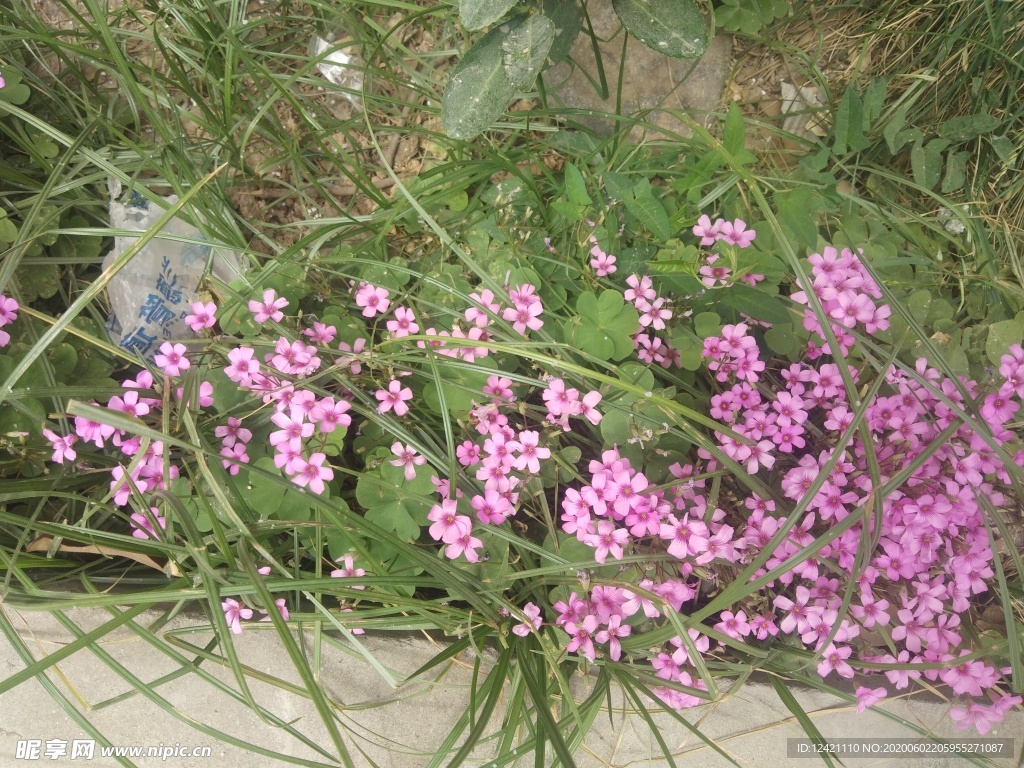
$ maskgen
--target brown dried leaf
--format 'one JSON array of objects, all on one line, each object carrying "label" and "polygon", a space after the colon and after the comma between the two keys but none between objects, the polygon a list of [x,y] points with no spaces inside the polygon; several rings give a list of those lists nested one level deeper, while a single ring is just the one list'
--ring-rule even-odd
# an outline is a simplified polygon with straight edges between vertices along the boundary
[{"label": "brown dried leaf", "polygon": [[[65,540],[55,548],[57,552],[69,554],[91,554],[109,557],[121,557],[129,559],[164,573],[166,568],[149,556],[135,552],[114,548],[69,542]],[[48,552],[53,542],[53,536],[43,535],[26,545],[25,552]],[[170,562],[170,576],[180,576],[180,572],[174,563]]]}]

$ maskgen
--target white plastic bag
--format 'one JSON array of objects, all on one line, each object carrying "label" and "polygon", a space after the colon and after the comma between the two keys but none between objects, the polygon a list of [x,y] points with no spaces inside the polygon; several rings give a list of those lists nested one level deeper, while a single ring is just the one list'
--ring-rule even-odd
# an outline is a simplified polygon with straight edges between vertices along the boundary
[{"label": "white plastic bag", "polygon": [[338,49],[333,43],[318,36],[314,36],[311,47],[311,55],[318,60],[317,66],[322,76],[328,81],[345,89],[340,94],[352,103],[353,107],[362,110],[363,72],[365,64],[353,46]]},{"label": "white plastic bag", "polygon": [[[109,335],[114,344],[151,362],[163,341],[195,337],[184,321],[197,297],[197,290],[206,267],[211,249],[215,249],[212,273],[226,283],[244,275],[238,253],[206,243],[183,242],[154,238],[127,263],[109,283],[107,290],[111,311],[106,324]],[[128,201],[121,203],[121,183],[112,178],[108,183],[111,196],[109,213],[111,228],[145,231],[158,221],[165,209],[154,205],[137,193],[129,193]],[[175,217],[161,231],[201,241],[203,236],[198,229]],[[104,270],[138,238],[117,235],[112,251],[102,260]],[[176,196],[164,198],[170,206],[178,200]]]}]

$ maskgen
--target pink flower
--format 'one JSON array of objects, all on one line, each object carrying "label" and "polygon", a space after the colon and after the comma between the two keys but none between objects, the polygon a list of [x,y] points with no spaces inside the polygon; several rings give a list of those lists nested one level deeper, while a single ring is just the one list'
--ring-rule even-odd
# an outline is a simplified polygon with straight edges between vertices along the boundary
[{"label": "pink flower", "polygon": [[362,354],[367,342],[366,338],[357,338],[350,347],[346,342],[339,342],[339,350],[350,353],[349,355],[344,355],[335,360],[336,364],[343,367],[347,366],[352,374],[357,375],[361,372],[362,368],[361,364]]},{"label": "pink flower", "polygon": [[[159,537],[149,516],[139,513],[134,513],[130,519],[134,529],[132,534],[134,538],[158,540]],[[158,509],[155,507],[149,507],[152,515],[161,531],[166,530],[166,519],[158,514]]]},{"label": "pink flower", "polygon": [[654,301],[657,297],[657,293],[653,288],[653,283],[650,277],[646,276],[640,277],[636,275],[631,275],[626,281],[630,288],[623,292],[625,300],[635,303],[639,298],[649,302]]},{"label": "pink flower", "polygon": [[387,322],[387,330],[393,334],[395,338],[399,338],[413,334],[419,333],[419,327],[415,320],[412,310],[406,307],[398,307],[394,313],[394,319]]},{"label": "pink flower", "polygon": [[512,628],[513,633],[519,636],[524,637],[533,632],[539,629],[542,623],[540,608],[531,602],[526,604],[523,608],[527,621]]},{"label": "pink flower", "polygon": [[308,487],[314,494],[322,494],[325,489],[325,481],[330,482],[334,476],[334,471],[328,466],[322,466],[326,458],[325,454],[317,452],[311,455],[308,462],[300,461],[292,478],[293,482],[301,487]]},{"label": "pink flower", "polygon": [[599,563],[603,564],[609,553],[617,560],[621,560],[624,553],[624,546],[628,543],[629,535],[627,529],[617,528],[612,521],[603,520],[598,523],[598,533],[587,535],[585,543],[596,548],[594,559]]},{"label": "pink flower", "polygon": [[734,615],[731,611],[722,611],[720,615],[720,621],[714,625],[714,629],[735,639],[740,639],[749,635],[751,630],[750,626],[747,621],[745,611],[740,611]]},{"label": "pink flower", "polygon": [[235,599],[229,598],[222,601],[222,608],[225,613],[225,619],[230,628],[232,633],[238,635],[242,633],[242,628],[240,622],[242,619],[247,620],[252,618],[253,614],[252,609],[243,607]]},{"label": "pink flower", "polygon": [[552,452],[547,447],[539,447],[539,433],[535,431],[524,431],[519,433],[518,440],[520,454],[515,460],[514,465],[517,470],[521,471],[525,470],[533,474],[538,474],[540,470],[540,460],[550,458]]},{"label": "pink flower", "polygon": [[506,308],[501,315],[505,321],[513,323],[513,330],[522,335],[526,334],[527,329],[538,330],[544,325],[539,316],[543,310],[540,300],[530,304]]},{"label": "pink flower", "polygon": [[410,388],[402,388],[400,382],[394,379],[390,382],[387,390],[382,389],[377,391],[374,396],[381,402],[378,408],[378,412],[382,414],[385,413],[393,408],[396,416],[401,417],[405,415],[410,410],[405,401],[412,400],[413,394]]},{"label": "pink flower", "polygon": [[[284,621],[288,621],[290,617],[285,598],[277,598],[274,603],[277,608],[279,613]],[[262,622],[267,622],[271,621],[268,611],[261,609],[260,612],[264,617],[259,620]]]},{"label": "pink flower", "polygon": [[270,319],[276,322],[281,322],[284,316],[281,310],[289,305],[288,300],[282,297],[278,298],[274,289],[269,289],[263,292],[263,303],[253,300],[248,301],[248,308],[250,312],[254,313],[254,318],[257,323],[261,324]]},{"label": "pink flower", "polygon": [[832,671],[836,671],[839,676],[850,679],[854,677],[854,672],[851,666],[846,661],[852,653],[852,648],[848,646],[843,646],[838,648],[833,644],[829,644],[824,653],[822,662],[818,664],[817,668],[820,676],[824,678]]},{"label": "pink flower", "polygon": [[[333,570],[329,575],[333,578],[341,578],[360,577],[365,575],[365,570],[361,568],[354,568],[354,557],[349,555],[343,558],[343,568]],[[353,585],[351,588],[361,590],[365,589],[365,585]]]},{"label": "pink flower", "polygon": [[390,307],[389,292],[386,288],[376,287],[367,283],[362,283],[356,293],[356,302],[357,306],[362,308],[362,315],[369,318],[379,313],[383,314]]},{"label": "pink flower", "polygon": [[609,642],[609,656],[611,660],[616,661],[620,659],[622,647],[619,639],[631,635],[631,625],[622,625],[622,617],[618,615],[609,617],[606,629],[599,631],[595,637],[596,641],[602,643]]},{"label": "pink flower", "polygon": [[468,562],[475,563],[479,561],[479,554],[475,551],[482,546],[482,541],[474,537],[467,533],[457,538],[446,546],[445,551],[445,555],[450,559],[454,559],[461,555],[465,555]]},{"label": "pink flower", "polygon": [[[213,392],[214,394],[213,385],[208,381],[202,381],[199,386],[197,402],[200,408],[207,408],[213,405],[214,401]],[[180,403],[184,396],[184,387],[178,387],[175,391],[176,398]]]},{"label": "pink flower", "polygon": [[501,525],[509,514],[514,512],[511,503],[494,488],[486,488],[484,494],[474,496],[471,500],[471,505],[476,512],[481,523],[486,524]]},{"label": "pink flower", "polygon": [[602,399],[601,393],[597,391],[591,391],[584,395],[580,403],[580,415],[595,425],[599,424],[602,418],[602,414],[596,410],[596,406]]},{"label": "pink flower", "polygon": [[221,439],[224,446],[229,447],[233,446],[236,442],[247,443],[252,439],[252,432],[241,425],[241,421],[234,417],[228,417],[228,424],[216,427],[214,432],[215,436]]},{"label": "pink flower", "polygon": [[187,350],[185,344],[173,344],[170,342],[164,342],[160,348],[160,353],[154,356],[154,360],[157,366],[161,368],[166,376],[172,377],[176,377],[180,375],[181,371],[187,370],[190,366],[190,362],[186,356]]},{"label": "pink flower", "polygon": [[215,314],[217,307],[215,303],[211,302],[206,303],[200,302],[195,302],[190,307],[191,314],[185,317],[185,322],[193,332],[198,333],[204,329],[213,327],[216,323]]},{"label": "pink flower", "polygon": [[598,626],[598,618],[593,615],[587,615],[579,625],[572,622],[566,623],[564,629],[572,638],[566,649],[570,653],[577,652],[592,662],[596,659],[594,641]]},{"label": "pink flower", "polygon": [[433,523],[427,531],[435,541],[442,541],[446,543],[452,543],[458,538],[470,533],[472,526],[472,520],[467,516],[457,514],[456,509],[457,502],[453,499],[444,499],[440,505],[434,505],[428,514],[428,520]]},{"label": "pink flower", "polygon": [[7,297],[0,293],[0,327],[13,323],[17,318],[17,312],[19,305],[15,299]]},{"label": "pink flower", "polygon": [[882,687],[874,689],[870,689],[864,686],[859,686],[856,690],[856,695],[858,702],[857,710],[858,714],[862,713],[868,708],[872,707],[886,697],[887,693],[886,688]]},{"label": "pink flower", "polygon": [[740,219],[736,219],[732,222],[723,222],[721,226],[721,237],[729,244],[743,248],[748,247],[753,241],[756,235],[756,231],[751,229],[747,231],[745,222]]},{"label": "pink flower", "polygon": [[259,362],[253,359],[254,349],[239,346],[228,353],[230,365],[225,368],[226,375],[232,381],[247,387],[255,374],[259,371]]},{"label": "pink flower", "polygon": [[351,425],[351,418],[347,412],[351,407],[349,403],[340,399],[336,403],[333,397],[326,397],[314,404],[309,413],[309,420],[318,424],[321,433],[331,433],[338,427],[347,427]]},{"label": "pink flower", "polygon": [[247,454],[245,444],[241,442],[235,442],[229,446],[225,444],[219,452],[221,456],[225,457],[221,462],[222,467],[228,471],[230,475],[237,475],[240,469],[237,463],[249,463],[250,458]]},{"label": "pink flower", "polygon": [[269,434],[269,443],[278,450],[282,450],[280,446],[287,443],[294,451],[301,448],[302,439],[311,437],[314,431],[314,424],[305,421],[303,412],[293,407],[288,414],[281,412],[276,413],[271,416],[271,421],[280,429]]},{"label": "pink flower", "polygon": [[705,247],[712,245],[721,237],[722,225],[725,223],[723,219],[717,219],[713,224],[708,215],[704,214],[699,217],[697,224],[692,229],[694,236],[701,238],[700,245]]},{"label": "pink flower", "polygon": [[[14,322],[17,318],[17,311],[19,307],[17,301],[0,294],[0,328]],[[4,347],[10,342],[11,336],[6,331],[0,330],[0,348]]]},{"label": "pink flower", "polygon": [[307,328],[302,331],[302,334],[310,338],[311,341],[322,344],[329,344],[334,340],[337,330],[335,326],[328,326],[323,323],[314,321],[312,329]]},{"label": "pink flower", "polygon": [[616,257],[603,252],[598,245],[594,245],[590,252],[593,257],[589,263],[599,277],[603,277],[613,273],[618,269],[615,265]]},{"label": "pink flower", "polygon": [[50,441],[54,452],[50,460],[59,464],[63,464],[65,459],[73,462],[77,456],[76,451],[71,446],[75,443],[77,439],[75,435],[60,436],[56,434],[45,427],[42,431],[43,435]]},{"label": "pink flower", "polygon": [[398,458],[389,462],[393,466],[405,466],[404,477],[406,481],[411,481],[415,479],[416,475],[416,466],[420,466],[426,464],[426,458],[418,453],[409,445],[404,446],[399,442],[395,442],[391,448],[393,454]]}]

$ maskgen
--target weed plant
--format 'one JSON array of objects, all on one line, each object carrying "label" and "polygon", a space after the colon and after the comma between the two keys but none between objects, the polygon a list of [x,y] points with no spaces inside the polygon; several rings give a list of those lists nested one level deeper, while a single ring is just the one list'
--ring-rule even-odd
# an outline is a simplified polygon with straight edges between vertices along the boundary
[{"label": "weed plant", "polygon": [[[473,659],[472,703],[425,765],[510,764],[524,754],[569,766],[615,689],[650,726],[668,765],[674,758],[653,723],[656,711],[682,722],[687,709],[738,690],[759,672],[812,738],[821,736],[786,684],[800,682],[925,732],[886,710],[885,698],[914,685],[950,699],[952,719],[983,733],[1021,705],[1021,559],[1014,543],[1020,485],[1021,288],[1001,272],[1013,231],[990,238],[987,222],[937,191],[887,169],[875,137],[900,107],[854,90],[832,136],[784,174],[746,151],[746,125],[735,107],[715,127],[637,147],[624,142],[635,118],[620,118],[621,133],[600,139],[537,101],[470,144],[443,136],[436,118],[444,62],[463,45],[450,8],[392,2],[268,7],[251,17],[236,3],[104,7],[87,0],[58,6],[66,25],[23,3],[5,8],[0,107],[5,242],[0,269],[0,399],[4,400],[0,540],[4,587],[0,626],[26,667],[0,683],[0,694],[36,677],[89,734],[107,742],[45,673],[86,647],[153,704],[182,719],[155,681],[140,680],[99,646],[104,633],[125,625],[198,682],[235,697],[321,756],[317,761],[242,742],[225,722],[200,726],[208,736],[298,765],[354,764],[362,744],[317,674],[323,646],[355,647],[385,680],[394,677],[360,641],[368,633],[429,632],[451,643],[416,675],[442,670],[458,653]],[[161,243],[161,225],[178,215],[247,259],[247,277],[225,285],[209,274],[188,319],[191,332],[140,355],[107,341],[103,290],[139,249]],[[343,35],[366,60],[362,113],[324,83],[307,51],[312,29]],[[104,223],[111,176],[167,212],[106,271],[97,265],[115,233]],[[249,687],[256,679],[312,701],[331,740],[323,745],[259,706]],[[301,685],[248,669],[236,654],[234,636],[271,626]],[[48,610],[77,640],[36,661],[10,610]],[[203,609],[213,641],[203,648],[136,621],[158,603],[167,619],[188,606]],[[88,633],[67,615],[71,606],[101,607],[112,619]],[[422,154],[415,172],[395,173],[396,152],[413,140]],[[841,183],[863,166],[895,193]],[[951,211],[964,230],[949,230],[920,195]],[[572,679],[591,672],[591,693],[577,698]],[[697,726],[687,725],[711,750],[733,759]],[[234,687],[209,672],[217,664],[231,670]],[[994,275],[984,271],[986,248],[999,260]],[[854,694],[835,683],[861,673]]]}]

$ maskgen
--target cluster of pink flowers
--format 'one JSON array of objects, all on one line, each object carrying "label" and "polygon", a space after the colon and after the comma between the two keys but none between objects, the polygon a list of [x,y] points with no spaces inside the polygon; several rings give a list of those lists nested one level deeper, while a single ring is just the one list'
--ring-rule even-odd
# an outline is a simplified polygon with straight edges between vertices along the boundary
[{"label": "cluster of pink flowers", "polygon": [[[841,252],[832,247],[826,247],[821,254],[813,254],[809,259],[813,278],[811,287],[830,319],[830,326],[839,344],[841,354],[846,355],[856,341],[850,331],[860,325],[868,335],[888,328],[891,309],[887,304],[876,305],[874,301],[882,298],[882,293],[876,282],[871,278],[857,254],[845,248]],[[804,312],[803,327],[825,339],[819,320],[809,306]],[[815,359],[823,354],[832,354],[827,342],[819,346],[812,342],[808,347],[807,359]],[[791,299],[802,304],[808,303],[805,289],[791,294]]]},{"label": "cluster of pink flowers", "polygon": [[601,392],[594,390],[590,391],[581,397],[578,389],[571,387],[567,388],[564,380],[557,378],[550,378],[547,383],[547,387],[541,394],[547,410],[547,421],[558,426],[564,431],[572,431],[569,422],[569,417],[579,417],[584,418],[595,426],[600,423],[602,416],[596,407],[602,398]]},{"label": "cluster of pink flowers", "polygon": [[2,329],[6,326],[14,322],[17,318],[18,303],[13,299],[0,294],[0,348],[7,346],[11,338],[10,334]]},{"label": "cluster of pink flowers", "polygon": [[[805,361],[783,366],[762,360],[753,324],[736,323],[704,341],[703,356],[715,384],[709,414],[729,430],[713,432],[722,452],[751,475],[770,469],[783,497],[806,509],[794,526],[774,501],[750,492],[701,448],[692,464],[672,463],[667,480],[612,446],[589,460],[579,482],[559,487],[559,528],[591,549],[595,565],[617,568],[616,584],[593,584],[584,572],[578,589],[553,605],[547,625],[563,635],[568,652],[588,660],[645,662],[666,685],[653,693],[677,710],[704,700],[676,689],[707,690],[697,663],[730,647],[786,635],[812,653],[822,678],[883,673],[898,690],[919,679],[944,682],[959,697],[953,718],[984,733],[1022,699],[1005,690],[1005,672],[964,648],[971,637],[961,628],[974,600],[988,591],[997,571],[982,506],[1007,504],[999,488],[1011,482],[995,446],[1009,450],[1017,438],[1008,425],[1024,396],[1024,349],[1016,345],[1001,359],[999,391],[983,394],[976,381],[948,379],[918,360],[915,377],[893,367],[886,371],[885,390],[863,411],[866,434],[847,439],[859,406],[849,401],[844,379],[857,380],[856,369],[840,370],[827,345],[810,344]],[[481,561],[488,527],[505,525],[537,498],[536,483],[567,433],[600,424],[602,393],[552,377],[529,387],[495,372],[469,412],[455,459],[476,482],[469,488],[434,476],[439,501],[428,510],[428,534],[450,560]],[[338,328],[314,320],[295,341],[283,336],[259,360],[254,349],[242,345],[228,351],[225,376],[268,406],[274,464],[296,484],[321,495],[335,476],[323,450],[329,433],[351,426],[351,390],[314,391],[301,382],[321,370]],[[72,436],[46,431],[56,462],[77,461],[76,441],[102,448],[109,444],[130,460],[113,468],[110,490],[115,504],[144,503],[131,518],[134,537],[164,538],[167,522],[145,495],[166,488],[180,474],[159,440],[146,444],[109,425],[78,417]],[[377,334],[393,341],[420,334],[421,321],[408,306],[393,306],[389,290],[364,282],[352,285],[356,311],[366,322],[366,337],[338,343],[337,370],[372,383],[378,414],[409,415],[414,395],[403,372],[374,359]],[[857,254],[828,248],[810,258],[813,286],[844,354],[854,342],[853,329],[873,333],[888,326],[889,309]],[[524,336],[543,327],[543,308],[535,285],[512,287],[507,303],[481,288],[450,330],[427,326],[417,346],[468,362],[486,357],[499,319]],[[683,636],[649,644],[643,633],[665,627],[668,613],[696,610],[718,588],[717,579],[749,564],[770,546],[772,552],[754,577],[778,570],[761,595],[729,606]],[[628,276],[624,296],[639,311],[636,352],[648,364],[679,365],[679,352],[655,334],[681,318],[673,300],[658,296],[650,277]],[[148,420],[159,418],[163,400],[147,395],[158,387],[146,370],[106,403],[109,410]],[[239,417],[215,427],[224,468],[233,474],[248,461],[253,434]],[[756,234],[741,220],[713,222],[705,215],[693,229],[702,244],[748,248]],[[391,462],[411,482],[428,460],[413,446],[390,437]],[[288,302],[270,289],[248,304],[257,323],[282,322]],[[167,341],[155,360],[168,378],[190,369],[187,345]],[[523,638],[545,630],[544,610],[532,601],[517,609],[512,633]],[[236,635],[254,610],[229,597],[222,604],[227,624]],[[216,305],[194,303],[188,325],[197,333],[215,325]],[[734,279],[714,253],[700,272],[708,288]],[[779,569],[839,524],[847,528],[794,567]],[[601,278],[615,273],[614,260],[593,242],[591,265]],[[885,689],[858,687],[858,710],[876,706],[885,698]],[[330,575],[339,579],[365,576],[349,554]],[[0,327],[14,320],[17,305],[0,296]],[[204,381],[196,388],[200,409],[213,405],[213,386]],[[855,582],[854,597],[842,617],[844,577]],[[899,485],[878,500],[878,486],[899,477]],[[805,311],[804,325],[821,335],[814,312]],[[964,416],[976,407],[985,425],[972,425]],[[881,631],[891,647],[883,649],[868,639]],[[874,551],[863,552],[863,541],[877,541]],[[1024,449],[1013,458],[1024,467]],[[285,600],[276,603],[287,621]]]},{"label": "cluster of pink flowers", "polygon": [[[756,231],[747,227],[746,222],[741,219],[729,221],[718,217],[713,223],[707,215],[702,215],[692,230],[694,236],[700,238],[700,246],[707,247],[722,241],[739,249],[750,247],[756,236]],[[729,285],[733,280],[733,269],[722,265],[721,254],[713,253],[706,256],[704,264],[698,271],[702,283],[708,288]],[[748,273],[740,276],[740,281],[752,285],[765,279],[764,275]]]},{"label": "cluster of pink flowers", "polygon": [[708,368],[716,373],[716,377],[719,382],[726,382],[730,376],[752,383],[757,382],[758,374],[765,369],[765,364],[760,360],[756,340],[747,334],[749,329],[747,324],[725,325],[720,335],[705,338],[702,353],[708,360]]},{"label": "cluster of pink flowers", "polygon": [[[435,479],[442,502],[432,507],[428,515],[431,525],[428,532],[433,539],[447,544],[445,553],[451,560],[463,555],[470,562],[477,562],[482,541],[472,535],[473,525],[470,509],[481,525],[500,525],[517,512],[520,496],[518,489],[529,477],[541,473],[541,462],[551,459],[551,449],[542,443],[542,434],[537,430],[525,428],[517,430],[510,425],[510,415],[517,413],[510,405],[517,400],[508,378],[492,374],[483,389],[488,400],[471,411],[480,442],[467,438],[456,450],[457,460],[465,468],[476,468],[475,478],[483,484],[483,492],[471,495],[464,512],[460,513],[460,505],[464,504],[462,491],[456,488],[452,499],[448,482]],[[593,424],[600,423],[601,415],[595,408],[601,398],[600,392],[592,391],[581,397],[577,388],[566,389],[562,379],[552,379],[542,394],[548,408],[548,421],[568,431],[568,416],[583,416]]]},{"label": "cluster of pink flowers", "polygon": [[667,305],[667,300],[657,294],[650,277],[632,274],[626,280],[628,287],[624,292],[624,299],[634,305],[640,315],[638,329],[633,337],[635,349],[640,360],[648,364],[655,363],[667,368],[672,366],[681,367],[679,351],[671,347],[667,340],[649,332],[657,330],[666,330],[666,322],[673,317],[673,312]]},{"label": "cluster of pink flowers", "polygon": [[215,436],[223,441],[220,455],[225,457],[222,461],[223,468],[233,475],[239,473],[239,464],[250,462],[246,450],[246,444],[252,439],[252,432],[244,427],[239,419],[229,416],[227,424],[215,427]]},{"label": "cluster of pink flowers", "polygon": [[711,221],[709,216],[705,214],[700,216],[697,223],[692,229],[694,236],[699,237],[701,246],[706,247],[722,241],[739,248],[749,247],[753,242],[756,236],[756,231],[752,229],[747,229],[746,222],[741,219],[735,219],[731,222],[721,218]]},{"label": "cluster of pink flowers", "polygon": [[[986,593],[996,572],[980,499],[1000,508],[1006,501],[993,482],[1011,482],[991,444],[967,422],[936,450],[934,444],[943,430],[958,423],[970,397],[979,403],[995,444],[1006,445],[1017,438],[1005,425],[1020,408],[1015,399],[1024,395],[1024,349],[1016,345],[1000,360],[1001,389],[982,398],[975,381],[947,379],[920,360],[914,378],[893,367],[886,374],[891,393],[874,399],[864,416],[883,485],[927,449],[932,454],[894,491],[881,500],[879,527],[866,531],[880,542],[864,567],[857,566],[866,517],[768,585],[770,610],[750,610],[762,600],[721,611],[712,629],[732,642],[748,642],[791,633],[817,655],[821,677],[877,673],[878,666],[936,665],[920,669],[882,668],[890,683],[901,689],[920,678],[943,682],[966,702],[953,711],[959,725],[986,732],[1022,699],[1006,692],[1001,680],[1010,669],[998,669],[970,654],[960,628],[962,615],[971,610],[971,598]],[[593,587],[588,594],[554,606],[560,625],[571,637],[567,650],[594,661],[599,644],[608,643],[608,659],[619,659],[621,622],[644,605],[648,619],[658,618],[660,597],[677,610],[700,594],[700,581],[693,578],[698,566],[713,574],[717,565],[742,566],[765,549],[787,521],[773,502],[744,491],[740,484],[716,495],[722,507],[710,508],[702,478],[719,472],[709,453],[698,451],[704,463],[670,468],[678,483],[653,489],[646,476],[613,450],[590,463],[590,483],[564,491],[562,530],[594,548],[596,564],[634,554],[664,552],[676,558],[681,579],[653,576],[649,569],[626,565],[619,578],[635,578],[641,599],[627,588]],[[833,527],[872,503],[878,487],[870,472],[866,445],[857,438],[836,459],[833,447],[850,427],[854,416],[836,363],[799,363],[766,372],[754,340],[743,326],[728,327],[708,347],[709,366],[721,381],[734,375],[739,381],[712,398],[711,416],[731,427],[740,440],[717,434],[724,451],[752,474],[784,458],[788,465],[781,475],[783,495],[808,508],[756,575],[775,569],[810,545],[823,528]],[[660,676],[700,688],[695,671],[684,667],[690,649],[678,642],[649,659]],[[875,631],[885,628],[898,652],[882,653],[860,639],[862,629]],[[861,686],[856,692],[859,710],[884,700],[885,690]],[[848,615],[841,617],[843,572],[858,583]],[[656,694],[671,706],[691,706],[701,701],[666,689]],[[811,489],[822,476],[827,478],[808,500]],[[1024,451],[1016,452],[1015,461],[1024,466]]]}]

